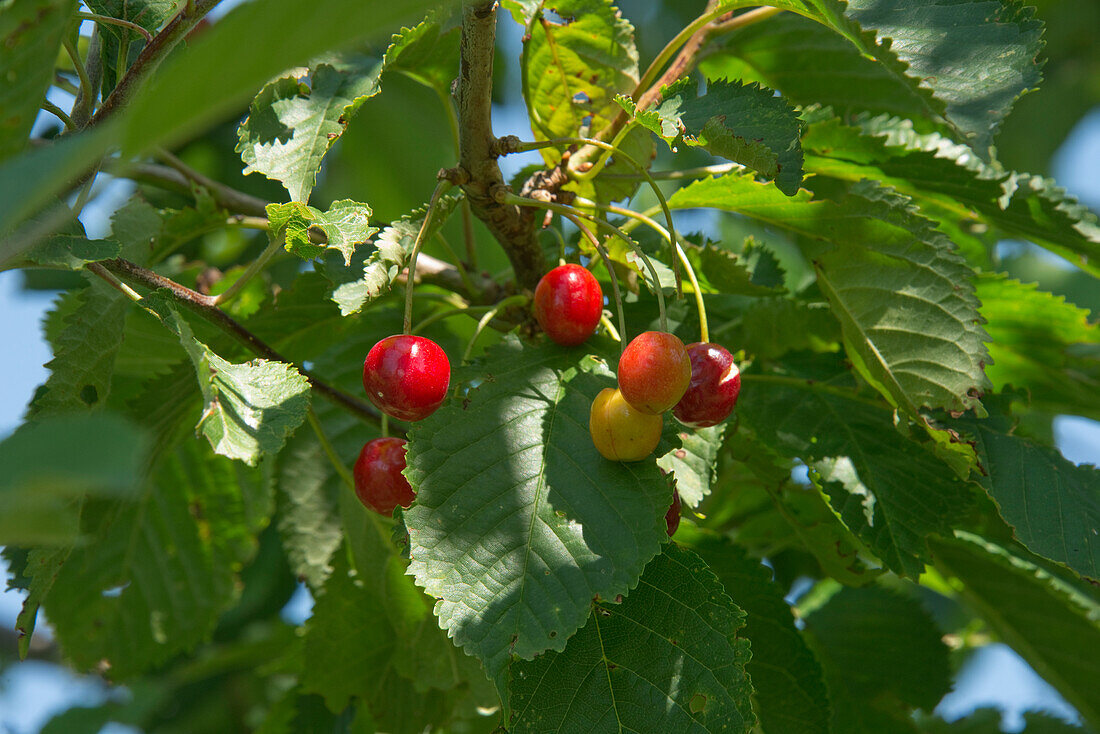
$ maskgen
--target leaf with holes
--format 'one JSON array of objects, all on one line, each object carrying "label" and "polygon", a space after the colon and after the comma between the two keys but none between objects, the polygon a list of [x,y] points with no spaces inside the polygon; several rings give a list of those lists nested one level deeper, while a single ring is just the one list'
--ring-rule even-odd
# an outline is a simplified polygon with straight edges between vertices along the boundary
[{"label": "leaf with holes", "polygon": [[415,424],[410,434],[406,473],[418,495],[415,505],[403,514],[410,534],[410,572],[430,596],[437,597],[436,616],[457,644],[483,661],[491,676],[498,677],[513,657],[529,659],[548,649],[560,650],[588,616],[592,597],[611,599],[630,590],[667,536],[663,518],[669,503],[669,486],[652,461],[621,463],[605,460],[594,448],[588,428],[591,401],[601,389],[614,385],[614,375],[604,362],[579,349],[566,350],[556,345],[532,347],[509,338],[474,366],[455,370],[451,382],[460,392],[428,418]]},{"label": "leaf with holes", "polygon": [[637,587],[621,603],[597,602],[588,621],[561,652],[549,652],[529,662],[523,661],[512,664],[509,687],[512,713],[509,732],[581,731],[600,732],[632,731],[641,734],[672,732],[710,732],[747,733],[756,724],[750,701],[752,689],[744,669],[749,657],[749,645],[743,637],[744,612],[724,593],[722,585],[696,554],[672,543],[648,565]]},{"label": "leaf with holes", "polygon": [[[286,249],[307,261],[319,256],[328,248],[341,252],[346,265],[350,263],[356,248],[368,241],[379,230],[368,223],[373,212],[368,205],[348,200],[334,201],[326,213],[300,202],[266,205],[272,234],[284,236]],[[311,239],[312,232],[323,236],[324,244],[314,244]]]},{"label": "leaf with holes", "polygon": [[680,446],[661,456],[657,461],[658,466],[664,470],[673,474],[682,503],[690,507],[696,507],[709,494],[716,474],[718,454],[721,449],[727,423],[722,423],[711,427],[694,430],[686,428],[671,420],[668,424],[675,430]]}]

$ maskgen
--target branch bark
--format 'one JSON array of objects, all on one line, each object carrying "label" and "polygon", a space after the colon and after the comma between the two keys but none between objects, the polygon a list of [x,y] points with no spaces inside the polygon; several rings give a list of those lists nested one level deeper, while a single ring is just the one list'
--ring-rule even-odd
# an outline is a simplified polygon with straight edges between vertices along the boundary
[{"label": "branch bark", "polygon": [[513,205],[498,203],[494,197],[494,191],[505,185],[497,160],[497,140],[492,130],[491,115],[491,98],[496,19],[495,0],[476,0],[463,6],[459,75],[455,92],[460,124],[460,165],[469,178],[462,184],[474,214],[483,221],[506,252],[520,286],[533,289],[546,270],[545,258],[535,236],[536,214]]}]

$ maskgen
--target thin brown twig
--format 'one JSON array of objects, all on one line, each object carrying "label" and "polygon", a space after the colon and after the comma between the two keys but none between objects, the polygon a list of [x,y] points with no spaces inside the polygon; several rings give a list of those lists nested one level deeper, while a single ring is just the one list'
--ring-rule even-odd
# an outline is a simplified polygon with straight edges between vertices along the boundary
[{"label": "thin brown twig", "polygon": [[[98,263],[107,271],[152,289],[166,289],[177,303],[202,317],[236,340],[260,358],[291,364],[295,364],[215,305],[213,297],[204,295],[127,260],[119,258]],[[380,414],[366,402],[352,396],[330,385],[299,365],[295,365],[300,373],[308,380],[312,388],[326,398],[360,417],[379,426],[381,421]]]}]

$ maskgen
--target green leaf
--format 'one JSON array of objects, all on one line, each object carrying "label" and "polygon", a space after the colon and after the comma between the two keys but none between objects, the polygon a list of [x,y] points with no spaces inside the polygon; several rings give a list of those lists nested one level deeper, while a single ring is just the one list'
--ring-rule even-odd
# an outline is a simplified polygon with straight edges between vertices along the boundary
[{"label": "green leaf", "polygon": [[760,440],[779,453],[817,466],[819,482],[842,519],[892,571],[916,579],[928,558],[925,537],[934,532],[947,533],[970,505],[968,488],[925,446],[902,436],[893,424],[890,409],[865,402],[858,394],[816,382],[780,378],[765,389],[749,389],[752,380],[746,382],[737,407],[742,421],[752,429]]},{"label": "green leaf", "polygon": [[80,499],[85,495],[122,498],[133,493],[145,453],[146,442],[141,431],[131,423],[115,415],[98,413],[49,418],[24,425],[0,443],[0,462],[6,469],[0,476],[0,500],[5,510],[0,516],[0,543],[7,545],[49,545],[74,541],[79,533]]},{"label": "green leaf", "polygon": [[956,537],[933,540],[932,547],[938,565],[964,583],[960,594],[1005,642],[1011,646],[1076,709],[1090,726],[1100,726],[1100,698],[1094,682],[1100,677],[1100,659],[1081,651],[1098,649],[1100,645],[1100,605],[1047,572],[1008,550],[966,533],[956,533]]},{"label": "green leaf", "polygon": [[202,444],[189,440],[161,458],[147,479],[136,502],[86,503],[81,524],[94,540],[73,550],[59,571],[43,605],[67,657],[79,671],[105,667],[113,680],[125,680],[192,648],[210,634],[221,612],[228,608],[239,592],[236,573],[255,553],[257,532],[266,524],[271,507],[269,486],[260,472],[211,455]]},{"label": "green leaf", "polygon": [[988,323],[986,328],[992,339],[989,348],[993,363],[985,371],[998,391],[1010,386],[1027,390],[1032,406],[1054,413],[1069,413],[1100,419],[1100,326],[1089,322],[1089,311],[1075,307],[1064,299],[1002,276],[982,275],[976,282],[982,313]]},{"label": "green leaf", "polygon": [[796,113],[783,98],[775,95],[774,91],[757,85],[723,80],[710,81],[704,95],[697,96],[694,82],[683,80],[664,89],[659,103],[639,114],[631,97],[620,95],[615,101],[639,123],[661,137],[671,148],[680,142],[693,147],[701,147],[713,154],[744,165],[756,171],[766,179],[775,181],[777,188],[791,196],[797,191],[802,180],[801,124]]},{"label": "green leaf", "polygon": [[[334,201],[326,213],[297,201],[284,204],[268,204],[266,209],[273,233],[285,236],[285,248],[305,260],[310,260],[323,254],[326,249],[334,249],[342,254],[345,264],[349,264],[357,247],[367,242],[379,229],[368,224],[373,210],[367,205],[348,200]],[[309,237],[314,229],[325,236],[324,245],[314,244]]]},{"label": "green leaf", "polygon": [[32,404],[28,415],[35,418],[42,418],[58,414],[97,408],[105,403],[110,393],[115,359],[123,338],[123,326],[130,301],[98,278],[89,278],[89,284],[81,293],[76,308],[64,321],[64,327],[52,344],[54,357],[47,365],[50,370],[50,376]]},{"label": "green leaf", "polygon": [[410,572],[424,589],[438,600],[435,613],[456,644],[482,660],[492,677],[498,676],[514,655],[527,660],[548,649],[560,651],[588,615],[592,597],[612,598],[633,588],[645,564],[667,538],[663,518],[670,501],[668,484],[651,461],[626,464],[604,460],[593,447],[587,425],[591,401],[602,388],[613,385],[613,374],[603,360],[555,345],[535,347],[510,339],[489,351],[485,361],[454,372],[451,383],[460,390],[469,383],[477,384],[412,428],[405,471],[417,493],[417,503],[403,515],[410,533]]},{"label": "green leaf", "polygon": [[145,298],[142,303],[159,316],[168,327],[179,335],[180,340],[192,361],[203,397],[204,411],[195,430],[207,438],[216,453],[254,466],[264,454],[274,454],[282,448],[287,438],[305,419],[311,396],[309,382],[292,365],[260,359],[241,364],[233,364],[223,359],[194,337],[190,327],[167,301],[156,294]]},{"label": "green leaf", "polygon": [[745,252],[738,254],[709,243],[701,247],[690,245],[685,247],[685,251],[704,287],[720,293],[761,297],[783,293],[783,271],[769,250],[750,241]]},{"label": "green leaf", "polygon": [[676,488],[683,504],[694,508],[709,494],[716,475],[718,453],[722,446],[726,425],[723,423],[712,427],[692,430],[676,424],[672,425],[680,442],[680,448],[675,449],[658,458],[657,465],[665,471],[673,473],[676,483]]},{"label": "green leaf", "polygon": [[1100,581],[1100,470],[1090,465],[1075,465],[1064,458],[1057,450],[1013,434],[1010,420],[998,416],[983,420],[960,420],[954,426],[972,435],[982,465],[986,470],[979,480],[997,504],[1002,516],[1014,529],[1017,538],[1032,551],[1070,567],[1083,576]]},{"label": "green leaf", "polygon": [[707,77],[742,77],[768,84],[798,104],[824,103],[846,113],[865,111],[898,115],[942,127],[989,159],[994,134],[1018,97],[1037,86],[1040,76],[1036,57],[1041,48],[1041,25],[1022,4],[979,0],[910,4],[896,0],[851,0],[846,5],[832,0],[802,0],[777,3],[807,18],[784,16],[729,34],[724,51],[701,64]]},{"label": "green leaf", "polygon": [[951,686],[949,651],[931,617],[916,600],[878,587],[866,587],[860,589],[844,588],[830,598],[828,602],[806,617],[806,630],[825,672],[833,707],[832,731],[858,734],[875,732],[912,731],[907,706],[931,711]]},{"label": "green leaf", "polygon": [[755,707],[764,730],[792,734],[814,734],[828,730],[831,710],[820,664],[806,645],[795,625],[795,619],[791,609],[784,599],[784,592],[772,579],[772,571],[724,537],[686,525],[677,532],[677,541],[684,543],[700,556],[717,576],[726,592],[747,615],[743,635],[751,643],[752,657],[745,667],[753,683]]},{"label": "green leaf", "polygon": [[15,630],[20,635],[18,645],[19,656],[22,661],[27,657],[35,628],[39,608],[52,589],[60,571],[72,551],[72,545],[55,548],[37,548],[29,551],[26,566],[21,573],[28,581],[27,588],[28,594],[15,621]]},{"label": "green leaf", "polygon": [[119,257],[121,250],[119,243],[111,240],[90,240],[84,237],[71,235],[56,235],[38,243],[23,255],[31,263],[44,266],[64,268],[71,270],[81,270],[87,263]]},{"label": "green leaf", "polygon": [[[349,267],[342,270],[326,267],[325,272],[337,285],[332,294],[332,299],[340,308],[341,314],[345,316],[357,313],[367,304],[388,290],[404,268],[406,257],[410,254],[427,210],[426,206],[413,211],[384,229],[373,242],[374,251],[365,253],[361,272]],[[423,240],[428,241],[439,229],[461,201],[461,197],[457,195],[448,195],[439,199]]]},{"label": "green leaf", "polygon": [[452,82],[458,75],[460,29],[457,23],[457,13],[448,18],[439,12],[433,12],[428,18],[412,28],[403,28],[400,33],[395,34],[383,60],[384,72],[400,72],[430,87],[445,97],[449,97]]},{"label": "green leaf", "polygon": [[[155,34],[164,22],[171,18],[179,8],[179,0],[91,0],[86,4],[96,14],[132,22]],[[103,72],[102,94],[105,98],[114,88],[118,79],[127,70],[118,68],[121,50],[120,43],[125,39],[129,49],[125,62],[131,64],[139,50],[143,49],[144,39],[135,31],[109,23],[97,23],[101,45],[100,55]]]},{"label": "green leaf", "polygon": [[[565,0],[554,4],[555,17],[547,17],[541,6],[529,8],[532,15],[528,21],[529,37],[525,41],[521,58],[522,88],[535,138],[541,140],[579,135],[585,126],[594,134],[607,126],[619,111],[614,99],[617,94],[631,93],[638,80],[638,53],[634,45],[634,28],[608,0]],[[545,161],[551,167],[560,160],[560,151],[548,147],[541,152]]]},{"label": "green leaf", "polygon": [[1100,229],[1095,215],[1068,196],[1049,179],[1004,170],[981,161],[968,146],[956,144],[936,134],[917,134],[911,122],[884,115],[877,117],[858,116],[851,127],[829,118],[810,126],[803,140],[808,171],[853,182],[866,178],[878,180],[913,198],[927,215],[936,218],[945,232],[961,243],[974,238],[975,226],[993,226],[1001,236],[1027,239],[1058,254],[1091,273],[1100,277],[1095,261],[1100,259]]},{"label": "green leaf", "polygon": [[747,732],[756,724],[749,698],[752,689],[744,669],[749,657],[749,644],[738,634],[744,623],[744,613],[727,597],[715,576],[694,553],[671,544],[648,565],[636,588],[620,603],[598,602],[585,625],[560,652],[549,652],[531,661],[512,664],[510,686],[512,711],[509,732],[587,731],[592,732]]},{"label": "green leaf", "polygon": [[787,198],[768,185],[758,183],[741,174],[734,173],[700,181],[678,191],[668,201],[673,208],[709,207],[736,212],[833,245],[815,257],[818,282],[841,323],[846,351],[861,375],[892,403],[916,415],[922,405],[960,411],[979,405],[977,398],[987,384],[981,367],[988,359],[978,306],[971,281],[973,274],[954,251],[954,245],[927,220],[912,210],[910,200],[867,180],[848,188],[837,201],[813,200],[806,192]]},{"label": "green leaf", "polygon": [[[377,36],[400,21],[422,16],[435,0],[410,0],[400,3],[363,3],[356,0],[332,0],[322,5],[304,5],[297,0],[269,0],[239,5],[161,65],[153,79],[142,87],[128,106],[107,123],[39,149],[34,149],[0,166],[0,221],[11,230],[60,194],[107,151],[121,142],[126,155],[137,155],[157,145],[170,147],[237,113],[239,107],[273,76],[324,52]],[[7,261],[32,244],[23,238],[0,239],[0,264]],[[295,33],[286,33],[286,18],[295,18]],[[240,38],[250,38],[250,44],[241,44]]]},{"label": "green leaf", "polygon": [[839,349],[841,337],[840,328],[827,303],[805,303],[784,298],[770,298],[756,301],[745,311],[742,321],[744,340],[741,345],[748,353],[765,358],[777,358],[791,351],[808,350],[820,352],[834,351]]},{"label": "green leaf", "polygon": [[0,76],[5,80],[0,90],[0,161],[10,158],[25,148],[39,108],[52,81],[55,60],[71,16],[77,5],[74,0],[23,0],[6,3],[0,13]]},{"label": "green leaf", "polygon": [[248,116],[239,127],[237,150],[246,165],[244,174],[257,172],[284,185],[293,202],[307,202],[326,153],[344,132],[355,109],[378,92],[379,65],[374,59],[365,58],[337,66],[321,63],[306,71],[306,75],[285,76],[268,83],[251,103]]}]

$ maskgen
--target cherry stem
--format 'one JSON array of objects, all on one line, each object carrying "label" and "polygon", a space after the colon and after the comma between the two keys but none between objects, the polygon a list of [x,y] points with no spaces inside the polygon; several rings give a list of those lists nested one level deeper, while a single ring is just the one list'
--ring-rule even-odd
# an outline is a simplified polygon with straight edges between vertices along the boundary
[{"label": "cherry stem", "polygon": [[153,37],[152,33],[143,27],[135,23],[122,19],[114,18],[93,13],[77,12],[74,16],[82,20],[87,20],[126,28],[136,32],[142,36],[147,42],[152,41]]},{"label": "cherry stem", "polygon": [[381,424],[380,428],[382,437],[389,437],[389,417],[384,411],[381,415]]},{"label": "cherry stem", "polygon": [[403,324],[403,333],[408,335],[411,331],[413,298],[416,261],[428,228],[436,207],[443,195],[452,185],[449,181],[442,179],[437,183],[430,200],[421,225],[412,248],[408,264],[408,277],[406,283],[406,294]]},{"label": "cherry stem", "polygon": [[[678,242],[673,245],[677,256],[687,273],[693,289],[699,318],[701,342],[709,342],[709,330],[703,295],[694,270],[683,249]],[[612,205],[604,205],[582,199],[578,196],[577,201],[587,206],[591,206],[630,218],[645,224],[662,236],[667,241],[672,242],[670,233],[657,222],[648,216],[623,207]]]},{"label": "cherry stem", "polygon": [[547,209],[565,215],[577,224],[576,217],[582,217],[609,231],[624,241],[635,253],[648,269],[653,281],[652,288],[657,297],[661,330],[667,332],[667,318],[663,292],[657,272],[651,261],[637,243],[618,227],[597,216],[592,215],[570,206],[518,196],[509,192],[505,192],[497,197],[503,203]]},{"label": "cherry stem", "polygon": [[283,236],[272,237],[267,247],[257,258],[250,263],[244,273],[223,292],[214,298],[213,303],[216,306],[226,303],[238,295],[252,278],[264,268],[270,260],[279,250],[283,246],[284,240]]},{"label": "cherry stem", "polygon": [[503,299],[495,305],[481,317],[469,342],[468,343],[461,360],[463,364],[469,362],[474,347],[479,337],[488,324],[504,309],[515,306],[520,307],[524,306],[529,302],[529,298],[523,294],[517,294]]},{"label": "cherry stem", "polygon": [[600,323],[608,332],[611,337],[616,341],[622,343],[622,338],[619,332],[605,314],[601,314]]},{"label": "cherry stem", "polygon": [[[619,323],[619,332],[616,336],[621,349],[626,348],[622,338],[626,333],[624,310],[617,278],[613,265],[605,249],[587,226],[572,214],[562,214],[573,223],[584,236],[588,238],[596,249],[608,272],[611,281],[613,297],[616,307]],[[601,313],[601,321],[606,319]]]},{"label": "cherry stem", "polygon": [[[530,150],[546,147],[559,147],[565,145],[590,145],[613,153],[635,169],[651,188],[661,207],[665,216],[670,236],[665,238],[670,242],[670,249],[674,250],[678,240],[670,208],[666,198],[647,168],[636,159],[618,147],[620,140],[624,133],[622,131],[611,144],[594,138],[574,137],[567,137],[531,143],[518,143],[513,146],[517,151]],[[677,259],[673,251],[672,263],[678,297],[682,297],[682,279]],[[601,158],[591,170],[582,175],[573,175],[579,179],[587,179],[596,175],[602,167],[607,158]]]},{"label": "cherry stem", "polygon": [[331,443],[327,437],[319,420],[313,408],[311,406],[307,413],[307,419],[323,450],[336,472],[351,491],[355,492],[355,481],[352,474],[340,459]]}]

